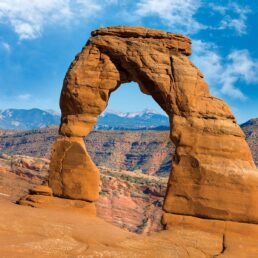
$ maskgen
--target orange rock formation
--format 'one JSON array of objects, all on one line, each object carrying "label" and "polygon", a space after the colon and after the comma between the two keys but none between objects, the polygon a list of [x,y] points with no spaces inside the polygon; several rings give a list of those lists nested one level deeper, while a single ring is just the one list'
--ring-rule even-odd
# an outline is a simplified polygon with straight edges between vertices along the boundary
[{"label": "orange rock formation", "polygon": [[103,257],[108,258],[129,258],[133,257],[138,258],[208,258],[216,257],[223,258],[256,258],[258,251],[258,225],[253,225],[245,223],[229,222],[214,220],[209,220],[196,218],[189,216],[182,216],[170,214],[163,219],[168,229],[172,228],[174,230],[164,230],[149,236],[133,234],[107,223],[100,219],[93,216],[87,216],[83,213],[79,212],[75,212],[75,209],[38,209],[15,205],[1,199],[0,195],[0,205],[1,209],[0,224],[0,256],[6,258],[12,258],[16,257],[23,258],[33,257],[42,258],[90,257],[95,258]]},{"label": "orange rock formation", "polygon": [[110,95],[123,83],[134,81],[138,83],[142,92],[151,95],[169,116],[171,124],[171,138],[176,147],[171,175],[169,181],[164,206],[165,212],[215,219],[258,223],[258,174],[243,133],[237,124],[233,114],[225,102],[210,95],[208,87],[201,72],[192,64],[188,57],[191,53],[191,40],[185,36],[141,27],[119,26],[99,29],[93,32],[86,45],[72,63],[66,75],[61,95],[60,105],[62,112],[62,119],[60,129],[60,136],[54,145],[50,167],[49,184],[55,196],[78,200],[93,201],[97,200],[99,192],[99,171],[88,154],[83,139],[92,129],[98,117],[106,108]]}]

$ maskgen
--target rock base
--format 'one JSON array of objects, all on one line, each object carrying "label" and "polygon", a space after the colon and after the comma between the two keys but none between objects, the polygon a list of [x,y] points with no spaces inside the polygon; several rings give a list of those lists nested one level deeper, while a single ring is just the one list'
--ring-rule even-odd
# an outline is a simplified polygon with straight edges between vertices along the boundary
[{"label": "rock base", "polygon": [[32,189],[28,190],[30,194],[25,196],[20,199],[17,203],[21,205],[28,206],[36,208],[44,208],[56,210],[64,210],[82,213],[93,216],[96,216],[96,208],[94,203],[80,200],[73,200],[61,198],[56,197],[52,196],[52,191],[49,187],[45,186],[37,186]]},{"label": "rock base", "polygon": [[231,221],[224,221],[209,219],[201,219],[196,217],[180,215],[176,215],[165,213],[163,216],[163,223],[168,231],[171,232],[171,240],[176,239],[177,243],[185,246],[192,246],[206,254],[209,258],[209,254],[213,257],[258,257],[258,225],[254,224],[233,222]]},{"label": "rock base", "polygon": [[[20,199],[19,204],[45,209],[30,209],[26,207],[19,207],[10,203],[2,202],[3,212],[0,223],[4,227],[0,228],[0,253],[7,257],[16,257],[18,249],[22,257],[29,257],[29,253],[44,257],[65,257],[69,256],[74,257],[82,256],[93,257],[99,257],[100,253],[104,257],[134,257],[145,258],[150,257],[165,258],[169,257],[174,258],[182,257],[201,258],[221,257],[226,258],[256,258],[258,254],[258,224],[244,223],[210,219],[202,219],[195,217],[165,213],[163,217],[163,223],[167,229],[151,235],[135,235],[105,222],[99,218],[86,216],[95,214],[95,207],[93,203],[58,198],[48,195],[32,194]],[[48,189],[44,189],[44,194],[49,193]],[[59,240],[62,234],[62,241]],[[56,229],[58,224],[58,232]],[[16,245],[16,249],[12,247]]]}]

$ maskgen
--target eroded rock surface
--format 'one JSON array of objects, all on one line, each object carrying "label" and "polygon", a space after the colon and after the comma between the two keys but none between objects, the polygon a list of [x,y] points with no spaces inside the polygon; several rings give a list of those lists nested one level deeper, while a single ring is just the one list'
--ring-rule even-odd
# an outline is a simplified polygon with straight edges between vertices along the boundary
[{"label": "eroded rock surface", "polygon": [[134,234],[105,222],[98,218],[81,213],[77,213],[72,210],[66,209],[60,210],[47,208],[39,209],[23,206],[13,205],[0,197],[0,205],[1,209],[0,224],[0,251],[1,257],[9,258],[18,257],[24,258],[31,257],[49,257],[53,258],[68,257],[82,257],[95,258],[104,257],[129,258],[133,257],[138,258],[212,258],[216,257],[243,258],[256,258],[258,251],[258,225],[242,223],[200,219],[187,216],[173,215],[166,218],[167,229],[149,236]]},{"label": "eroded rock surface", "polygon": [[91,201],[98,199],[99,187],[98,189],[99,172],[84,147],[83,138],[89,134],[101,112],[106,108],[110,95],[123,83],[134,81],[138,83],[142,92],[151,95],[170,117],[171,125],[171,138],[176,147],[173,164],[164,205],[164,210],[169,213],[183,214],[216,219],[258,223],[258,174],[243,133],[237,124],[233,114],[225,102],[210,95],[207,84],[204,79],[202,74],[191,62],[188,57],[191,53],[191,43],[190,39],[182,35],[138,27],[119,26],[100,29],[92,32],[92,36],[70,66],[65,78],[61,96],[60,104],[62,112],[62,121],[59,132],[60,136],[54,145],[50,169],[50,177],[49,184],[53,191],[54,195],[67,198]]}]

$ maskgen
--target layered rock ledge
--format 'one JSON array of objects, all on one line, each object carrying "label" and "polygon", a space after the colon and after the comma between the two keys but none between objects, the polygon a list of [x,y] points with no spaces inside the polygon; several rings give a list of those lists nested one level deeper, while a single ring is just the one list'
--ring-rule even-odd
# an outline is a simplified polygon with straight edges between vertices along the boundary
[{"label": "layered rock ledge", "polygon": [[91,33],[92,37],[102,36],[110,36],[122,38],[136,38],[139,40],[143,39],[158,40],[169,48],[174,49],[183,53],[186,55],[191,55],[191,39],[181,34],[172,33],[170,32],[166,32],[159,30],[146,28],[141,26],[117,26],[113,27],[101,28],[96,30]]}]

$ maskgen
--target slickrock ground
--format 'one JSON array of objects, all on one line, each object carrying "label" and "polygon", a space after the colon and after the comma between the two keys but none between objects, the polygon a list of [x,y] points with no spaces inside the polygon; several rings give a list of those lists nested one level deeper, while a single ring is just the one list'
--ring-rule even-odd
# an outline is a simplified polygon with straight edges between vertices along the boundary
[{"label": "slickrock ground", "polygon": [[202,258],[223,257],[239,258],[243,257],[248,258],[256,258],[258,253],[258,226],[249,224],[200,219],[182,216],[172,215],[165,220],[168,221],[167,230],[148,236],[137,235],[111,225],[98,218],[64,209],[50,209],[34,208],[23,206],[19,206],[9,202],[0,197],[1,216],[0,217],[0,251],[1,257],[7,258],[20,257],[47,257],[56,258],[65,257],[82,258],[87,257],[120,258],[183,258],[187,257],[192,258]]}]

